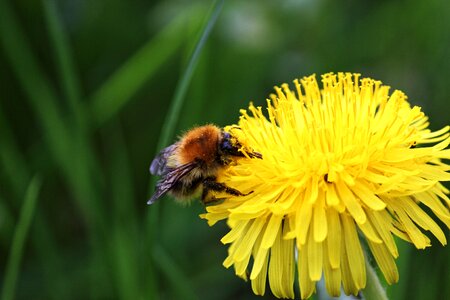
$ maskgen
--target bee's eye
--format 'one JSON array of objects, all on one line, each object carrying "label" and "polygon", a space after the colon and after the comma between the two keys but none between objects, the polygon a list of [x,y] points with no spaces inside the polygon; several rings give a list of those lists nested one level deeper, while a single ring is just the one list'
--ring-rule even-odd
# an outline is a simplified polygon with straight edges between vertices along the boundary
[{"label": "bee's eye", "polygon": [[221,144],[222,151],[223,150],[231,150],[233,148],[231,143],[229,139],[224,138]]},{"label": "bee's eye", "polygon": [[221,150],[227,151],[231,151],[235,150],[235,146],[231,140],[232,137],[230,133],[226,132],[223,132],[222,136],[222,140],[220,146]]}]

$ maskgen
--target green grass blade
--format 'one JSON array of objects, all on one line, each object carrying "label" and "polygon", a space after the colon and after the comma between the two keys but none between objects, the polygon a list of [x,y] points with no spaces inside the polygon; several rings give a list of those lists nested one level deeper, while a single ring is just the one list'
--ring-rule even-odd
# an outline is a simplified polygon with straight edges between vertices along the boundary
[{"label": "green grass blade", "polygon": [[[60,283],[64,279],[59,276],[62,269],[61,259],[58,255],[57,247],[46,217],[39,213],[38,208],[35,214],[35,225],[33,226],[32,239],[33,246],[37,251],[37,257],[42,263],[42,269],[44,274],[46,286],[41,289],[46,289],[50,299],[55,299],[66,298],[66,291]],[[23,192],[29,183],[31,177],[29,167],[16,143],[13,135],[3,113],[0,108],[0,166],[9,182],[4,181],[3,184],[10,185],[15,199],[19,199],[23,197]],[[1,229],[0,233],[4,233],[8,232],[8,246],[10,241],[9,232],[12,236],[15,221],[12,214],[7,210],[4,199],[0,199],[0,225]],[[6,236],[2,235],[0,238],[0,242],[4,244]],[[18,200],[13,202],[15,208],[20,204]]]},{"label": "green grass blade", "polygon": [[135,199],[131,169],[129,160],[127,156],[127,149],[123,134],[123,130],[117,122],[113,122],[112,126],[108,126],[108,130],[104,135],[105,144],[110,151],[107,155],[111,157],[108,161],[112,196],[110,209],[113,217],[113,226],[111,229],[111,247],[113,262],[115,268],[114,277],[116,281],[115,287],[121,299],[140,299],[140,289],[139,264],[137,226],[138,217],[132,200]]},{"label": "green grass blade", "polygon": [[9,207],[6,204],[5,199],[3,199],[0,195],[0,248],[3,249],[8,248],[11,240],[11,236],[13,231],[14,225],[14,219],[13,214]]},{"label": "green grass blade", "polygon": [[35,176],[30,183],[26,193],[19,220],[18,220],[12,242],[8,261],[6,266],[5,277],[3,286],[2,297],[3,300],[10,300],[14,298],[15,288],[20,266],[23,250],[35,209],[41,184],[41,181],[39,177]]},{"label": "green grass blade", "polygon": [[153,39],[149,41],[130,58],[96,91],[92,94],[90,108],[93,120],[99,127],[112,117],[131,100],[133,95],[151,78],[155,75],[157,71],[171,56],[175,54],[183,41],[182,37],[185,30],[186,17],[190,14],[198,14],[197,10],[189,10],[183,12],[161,31]]},{"label": "green grass blade", "polygon": [[48,218],[42,212],[44,208],[40,207],[36,209],[35,216],[35,221],[33,226],[32,237],[33,248],[36,249],[37,256],[40,262],[40,266],[44,278],[43,279],[44,286],[41,287],[43,291],[45,290],[48,299],[68,299],[69,295],[66,283],[68,279],[64,276],[60,276],[64,269],[66,263],[65,258],[61,254],[61,250],[58,246],[52,231],[54,227],[49,222]]},{"label": "green grass blade", "polygon": [[[13,191],[22,193],[24,188],[28,183],[30,179],[24,157],[14,140],[14,136],[3,112],[0,106],[0,164],[3,171],[6,174]],[[23,195],[14,194],[19,198]]]},{"label": "green grass blade", "polygon": [[[88,168],[94,161],[94,155],[86,134],[86,116],[81,101],[80,85],[76,74],[68,39],[63,23],[59,17],[56,4],[54,0],[43,0],[44,13],[51,42],[54,53],[55,62],[65,97],[74,120],[74,125],[71,129],[71,141],[73,145],[71,148],[77,155],[77,159],[83,160],[74,165],[68,166],[71,170],[69,174],[71,182],[77,191],[83,190],[79,195],[78,199],[86,199],[90,197],[95,197],[94,195],[91,177],[93,176]],[[97,221],[101,218],[98,213],[93,216]]]},{"label": "green grass blade", "polygon": [[173,288],[173,290],[178,299],[184,299],[189,300],[194,299],[198,299],[195,292],[190,284],[190,281],[188,277],[184,275],[181,269],[167,252],[161,245],[158,244],[154,246],[152,254],[155,263],[166,277]]},{"label": "green grass blade", "polygon": [[90,227],[103,226],[106,231],[101,208],[101,203],[95,193],[92,179],[89,172],[89,166],[87,161],[90,157],[89,150],[85,144],[80,142],[79,135],[70,132],[57,104],[57,98],[52,86],[42,69],[33,53],[32,49],[20,27],[8,1],[0,1],[0,39],[6,56],[9,60],[12,68],[25,92],[42,128],[52,156],[62,170],[73,191]]},{"label": "green grass blade", "polygon": [[47,77],[42,69],[33,53],[32,48],[28,42],[18,23],[17,18],[13,12],[8,1],[0,1],[0,41],[3,47],[5,55],[8,60],[31,104],[33,109],[36,113],[43,129],[50,149],[57,162],[66,167],[66,172],[70,172],[70,167],[71,159],[69,153],[70,148],[68,131],[61,117],[60,112],[57,106],[57,97]]},{"label": "green grass blade", "polygon": [[69,185],[71,190],[87,224],[87,228],[90,244],[93,248],[93,258],[88,263],[85,269],[94,270],[90,275],[92,284],[90,291],[95,294],[98,290],[96,281],[107,283],[109,274],[105,272],[96,272],[102,265],[106,265],[102,249],[107,228],[105,217],[107,212],[101,208],[104,204],[100,199],[98,188],[95,184],[97,179],[91,172],[90,165],[93,160],[90,155],[90,150],[78,132],[71,132],[58,104],[58,98],[51,83],[35,55],[21,27],[9,1],[0,1],[0,42],[5,56],[17,78],[20,85],[24,91],[40,126],[51,154],[50,158],[57,163]]},{"label": "green grass blade", "polygon": [[84,127],[84,123],[83,121],[84,115],[81,103],[81,96],[79,80],[76,74],[70,46],[69,45],[68,37],[63,23],[59,17],[55,1],[53,0],[43,0],[44,14],[48,30],[51,43],[53,47],[51,47],[54,52],[55,62],[65,97],[67,99],[69,107],[74,116],[76,127]]},{"label": "green grass blade", "polygon": [[[201,30],[201,34],[191,55],[188,61],[188,64],[179,81],[176,87],[175,92],[170,105],[168,114],[166,116],[157,145],[157,151],[158,151],[168,144],[169,140],[174,134],[177,121],[179,119],[180,111],[184,101],[186,93],[194,71],[197,65],[201,51],[204,46],[213,27],[217,20],[223,5],[224,0],[215,1],[209,14]],[[151,249],[157,239],[157,226],[159,215],[158,206],[152,208],[148,214],[147,221],[147,245],[146,249]],[[158,278],[156,272],[154,272],[153,265],[158,262],[150,261],[146,264],[149,275],[149,296],[153,299],[157,294]],[[153,189],[156,181],[154,177],[150,180],[149,189],[149,194]]]},{"label": "green grass blade", "polygon": [[180,115],[180,112],[183,105],[186,93],[199,59],[200,54],[206,42],[213,27],[217,20],[223,5],[224,0],[217,0],[214,4],[212,12],[207,21],[202,29],[202,33],[189,60],[188,64],[181,78],[176,87],[174,96],[168,113],[163,124],[160,137],[157,147],[158,151],[167,145],[174,134],[175,128]]}]

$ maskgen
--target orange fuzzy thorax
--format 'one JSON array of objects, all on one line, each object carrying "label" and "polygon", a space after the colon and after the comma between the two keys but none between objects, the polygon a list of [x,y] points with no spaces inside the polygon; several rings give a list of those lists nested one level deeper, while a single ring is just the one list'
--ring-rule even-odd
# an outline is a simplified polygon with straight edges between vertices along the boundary
[{"label": "orange fuzzy thorax", "polygon": [[187,132],[180,140],[180,145],[178,149],[179,158],[181,164],[185,164],[191,162],[195,160],[201,160],[208,164],[212,163],[215,159],[217,154],[217,150],[220,134],[220,129],[213,125],[207,125],[195,128]]}]

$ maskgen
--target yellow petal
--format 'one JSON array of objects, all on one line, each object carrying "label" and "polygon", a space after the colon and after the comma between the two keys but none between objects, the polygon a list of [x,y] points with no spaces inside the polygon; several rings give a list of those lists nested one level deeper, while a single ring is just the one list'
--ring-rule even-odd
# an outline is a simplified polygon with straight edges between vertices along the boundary
[{"label": "yellow petal", "polygon": [[432,132],[428,132],[430,133],[423,134],[422,138],[427,139],[433,138],[441,136],[446,133],[450,130],[450,126],[446,125],[448,126],[444,126],[442,129]]},{"label": "yellow petal", "polygon": [[200,214],[200,218],[208,220],[207,221],[209,226],[213,226],[214,225],[219,221],[225,219],[229,216],[229,212],[227,211],[219,213],[210,213]]},{"label": "yellow petal", "polygon": [[404,210],[403,206],[399,205],[396,201],[391,201],[389,198],[388,206],[391,206],[395,211],[399,221],[415,246],[419,249],[423,249],[430,246],[430,242],[429,238],[424,235],[411,220],[410,218]]},{"label": "yellow petal", "polygon": [[341,265],[342,286],[344,290],[345,294],[349,295],[352,294],[356,296],[357,295],[359,290],[355,283],[351,272],[349,259],[351,259],[351,258],[347,252],[345,245],[346,241],[345,240],[346,236],[345,238],[342,238],[341,251],[342,251],[341,260],[340,267]]},{"label": "yellow petal", "polygon": [[234,264],[234,262],[231,256],[227,256],[225,260],[223,261],[222,265],[226,268],[228,269],[230,267]]},{"label": "yellow petal", "polygon": [[421,172],[421,176],[428,179],[439,181],[450,181],[450,173],[448,173],[438,167],[434,165],[429,165],[425,164],[420,167]]},{"label": "yellow petal", "polygon": [[224,259],[223,266],[226,268],[228,268],[233,265],[235,261],[234,261],[233,257],[235,252],[238,245],[240,245],[240,241],[244,238],[244,235],[240,235],[235,242],[231,243],[231,244],[228,249],[228,255],[225,260]]},{"label": "yellow petal", "polygon": [[320,242],[324,241],[327,235],[327,220],[324,205],[325,199],[324,201],[324,196],[323,192],[320,192],[317,200],[314,206],[313,224],[314,232],[314,239],[316,242]]},{"label": "yellow petal", "polygon": [[365,204],[370,208],[374,210],[381,210],[385,208],[386,204],[374,194],[374,191],[373,191],[366,186],[362,181],[359,181],[356,185],[352,186],[352,190],[359,198]]},{"label": "yellow petal", "polygon": [[368,217],[373,225],[373,227],[378,233],[380,237],[383,241],[391,253],[394,257],[398,257],[398,251],[394,240],[390,231],[390,229],[392,226],[391,221],[392,223],[392,218],[387,211],[383,210],[384,211],[373,211],[367,210]]},{"label": "yellow petal", "polygon": [[444,233],[436,223],[414,202],[411,198],[403,197],[402,200],[405,211],[413,221],[424,229],[432,232],[440,242],[442,245],[446,245],[447,241]]},{"label": "yellow petal", "polygon": [[286,216],[285,219],[285,225],[287,224],[289,229],[283,237],[283,239],[295,239],[297,235],[296,230],[296,226],[295,222],[296,222],[295,214],[292,213],[292,214]]},{"label": "yellow petal", "polygon": [[221,241],[223,244],[227,244],[232,242],[234,241],[242,235],[245,229],[246,229],[249,222],[247,221],[240,221],[236,223],[236,225],[223,237],[222,237]]},{"label": "yellow petal", "polygon": [[379,236],[377,232],[374,229],[370,221],[370,218],[368,218],[368,219],[365,223],[361,224],[357,224],[367,239],[371,240],[372,242],[380,244],[382,241]]},{"label": "yellow petal", "polygon": [[317,200],[318,192],[318,180],[314,178],[312,178],[310,184],[307,184],[305,194],[305,200],[309,201],[312,205]]},{"label": "yellow petal", "polygon": [[281,228],[281,222],[283,218],[282,216],[272,214],[265,230],[264,233],[261,244],[261,247],[266,249],[270,248],[273,244],[277,235]]},{"label": "yellow petal", "polygon": [[347,185],[340,181],[336,182],[336,186],[338,193],[342,200],[345,204],[349,212],[358,224],[359,223],[364,223],[366,220],[366,215],[363,210],[360,204],[351,191],[347,186]]},{"label": "yellow petal", "polygon": [[252,289],[255,294],[263,296],[265,294],[266,282],[267,273],[268,261],[268,255],[267,254],[264,260],[260,271],[256,277],[257,278],[252,279],[251,282]]},{"label": "yellow petal", "polygon": [[328,184],[327,187],[327,191],[326,195],[327,205],[330,206],[334,206],[339,204],[340,200],[338,196],[337,195],[334,184]]},{"label": "yellow petal", "polygon": [[384,244],[378,244],[368,241],[368,244],[372,253],[384,276],[388,284],[392,284],[397,282],[399,278],[398,271],[394,259]]},{"label": "yellow petal", "polygon": [[306,247],[304,247],[304,248],[298,251],[298,276],[301,298],[302,299],[306,299],[310,297],[315,290],[315,283],[310,279],[308,267],[308,253]]},{"label": "yellow petal", "polygon": [[235,274],[245,280],[247,280],[247,268],[249,263],[250,257],[250,255],[248,255],[245,257],[240,261],[234,261]]},{"label": "yellow petal", "polygon": [[449,229],[450,227],[450,215],[449,211],[442,203],[436,195],[430,192],[427,192],[419,194],[416,195],[416,199],[420,200],[423,204],[429,207],[444,224],[446,224]]},{"label": "yellow petal", "polygon": [[297,188],[289,187],[288,186],[285,191],[281,193],[276,202],[270,205],[270,211],[274,214],[281,216],[285,215],[291,208],[297,199],[301,192],[301,190]]},{"label": "yellow petal", "polygon": [[259,234],[265,223],[266,218],[257,218],[252,222],[243,239],[239,241],[239,243],[233,256],[234,261],[241,261],[249,257],[253,248],[255,242]]},{"label": "yellow petal", "polygon": [[323,255],[322,243],[314,241],[314,235],[312,229],[308,234],[309,237],[306,246],[308,250],[308,263],[309,275],[312,281],[319,281],[322,273]]},{"label": "yellow petal", "polygon": [[260,246],[257,252],[254,257],[254,261],[251,274],[250,275],[250,279],[252,280],[256,279],[259,275],[262,269],[268,258],[268,255],[269,249],[265,249],[261,247]]},{"label": "yellow petal", "polygon": [[380,172],[376,170],[371,170],[370,168],[366,170],[362,176],[365,179],[369,181],[374,183],[381,184],[386,182],[390,179],[389,178],[381,174],[380,173]]},{"label": "yellow petal", "polygon": [[293,276],[294,266],[293,240],[289,240],[287,241],[282,239],[282,233],[280,230],[275,240],[274,244],[271,249],[269,268],[268,272],[269,280],[269,284],[274,295],[279,298],[293,298]]},{"label": "yellow petal", "polygon": [[366,274],[364,256],[353,219],[348,216],[344,214],[341,214],[341,219],[343,227],[343,234],[345,237],[345,243],[346,253],[348,257],[350,269],[354,283],[357,289],[361,289],[365,287],[366,283]]},{"label": "yellow petal", "polygon": [[232,209],[230,210],[230,214],[228,218],[228,223],[231,225],[240,220],[248,220],[255,219],[262,216],[267,213],[267,205],[262,204],[252,207],[248,207],[244,208],[240,207],[239,209]]},{"label": "yellow petal", "polygon": [[297,210],[296,219],[297,244],[300,245],[304,245],[306,241],[308,230],[310,226],[310,222],[312,215],[312,207],[310,202],[308,201],[304,201],[301,205],[300,209]]},{"label": "yellow petal", "polygon": [[327,209],[327,218],[330,225],[329,228],[329,233],[327,239],[326,239],[329,257],[330,264],[332,268],[339,268],[340,264],[341,256],[341,226],[339,216],[337,212],[332,208]]},{"label": "yellow petal", "polygon": [[341,269],[339,268],[333,268],[331,264],[330,263],[329,257],[330,251],[329,253],[328,247],[323,247],[324,253],[324,259],[323,257],[324,265],[324,273],[325,285],[328,292],[330,296],[334,297],[338,297],[340,296],[341,286]]},{"label": "yellow petal", "polygon": [[447,150],[442,150],[436,153],[436,156],[443,159],[450,159],[450,149],[445,149]]},{"label": "yellow petal", "polygon": [[284,263],[283,268],[282,284],[283,284],[282,288],[285,299],[286,298],[294,299],[294,292],[295,270],[294,244],[294,239],[289,240],[285,240],[281,239],[282,251],[282,258]]}]

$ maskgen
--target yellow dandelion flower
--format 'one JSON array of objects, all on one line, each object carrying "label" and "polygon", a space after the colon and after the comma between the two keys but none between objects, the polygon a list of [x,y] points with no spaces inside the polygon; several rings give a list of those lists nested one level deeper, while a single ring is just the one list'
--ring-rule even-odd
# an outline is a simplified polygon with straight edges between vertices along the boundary
[{"label": "yellow dandelion flower", "polygon": [[430,231],[444,246],[447,242],[444,232],[422,208],[427,207],[450,229],[449,192],[440,182],[450,180],[450,166],[440,159],[450,159],[450,149],[445,149],[450,143],[449,126],[434,132],[428,129],[428,119],[418,106],[411,107],[405,94],[397,90],[389,95],[389,88],[378,81],[366,78],[360,79],[358,74],[343,73],[322,75],[322,89],[313,76],[294,81],[294,92],[284,83],[267,101],[267,117],[261,107],[250,106],[248,110],[242,110],[239,125],[227,129],[252,148],[262,154],[263,159],[244,159],[226,169],[220,176],[219,180],[243,193],[254,192],[246,196],[221,195],[225,201],[207,207],[203,216],[211,226],[224,218],[231,229],[221,240],[224,244],[230,244],[227,257],[223,263],[225,267],[233,266],[237,275],[244,278],[249,276],[254,294],[264,295],[267,279],[273,294],[280,298],[293,298],[296,273],[302,298],[308,298],[315,290],[315,284],[323,275],[329,295],[338,296],[342,286],[346,294],[356,294],[366,286],[365,256],[359,236],[364,238],[388,284],[397,283],[399,276],[395,262],[398,252],[394,238],[396,236],[413,244],[420,249],[430,246],[430,240],[422,231]]}]

